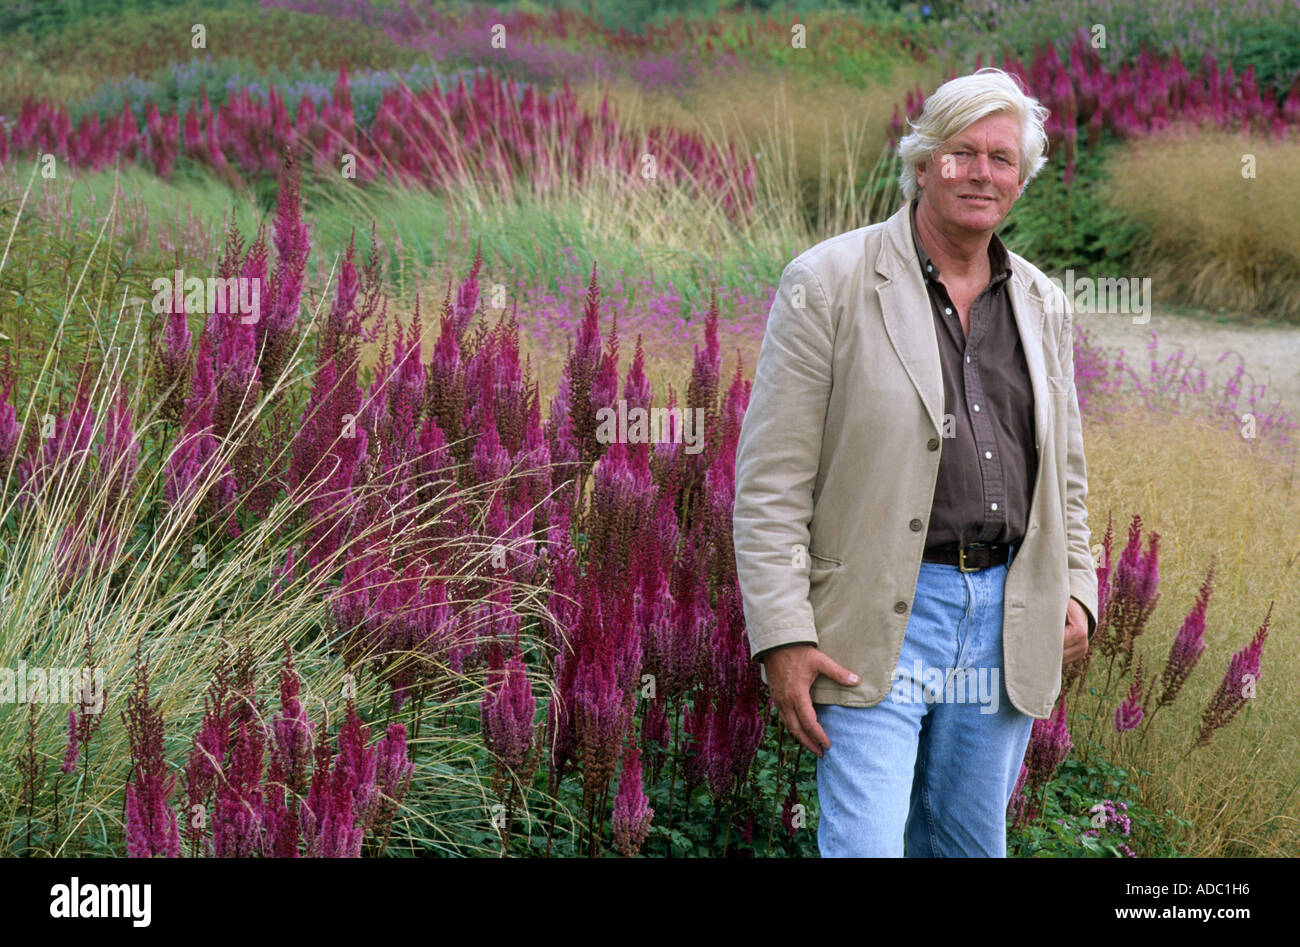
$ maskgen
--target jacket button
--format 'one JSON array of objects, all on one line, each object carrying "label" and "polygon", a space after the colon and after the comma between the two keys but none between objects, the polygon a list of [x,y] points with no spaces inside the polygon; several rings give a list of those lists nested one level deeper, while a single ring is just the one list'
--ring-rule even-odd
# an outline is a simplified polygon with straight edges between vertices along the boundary
[{"label": "jacket button", "polygon": [[909,526],[912,531],[920,531],[923,525],[921,519],[915,518],[910,521]]},{"label": "jacket button", "polygon": [[901,614],[907,611],[907,603],[903,601],[897,601],[894,606],[894,612]]},{"label": "jacket button", "polygon": [[939,439],[935,438],[930,438],[927,444],[928,450],[933,451],[938,450],[940,444]]}]

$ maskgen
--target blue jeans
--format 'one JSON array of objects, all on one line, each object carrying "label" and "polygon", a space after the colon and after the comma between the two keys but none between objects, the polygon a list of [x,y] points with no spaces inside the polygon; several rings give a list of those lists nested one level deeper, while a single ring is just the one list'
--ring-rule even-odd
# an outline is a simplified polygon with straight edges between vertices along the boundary
[{"label": "blue jeans", "polygon": [[1006,813],[1032,729],[1033,718],[1013,707],[1004,690],[1002,645],[1003,595],[1009,563],[964,573],[954,565],[922,562],[891,693],[870,708],[815,703],[816,716],[832,745],[816,763],[820,815],[817,841],[822,857],[1006,857]]}]

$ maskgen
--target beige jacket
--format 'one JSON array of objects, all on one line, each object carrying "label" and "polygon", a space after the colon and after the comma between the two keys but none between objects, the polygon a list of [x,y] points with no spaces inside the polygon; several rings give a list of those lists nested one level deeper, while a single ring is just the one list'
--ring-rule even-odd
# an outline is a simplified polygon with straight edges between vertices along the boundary
[{"label": "beige jacket", "polygon": [[[907,205],[886,221],[829,238],[786,265],[768,321],[737,449],[733,536],[751,656],[780,644],[810,642],[862,679],[857,687],[844,687],[822,675],[811,688],[814,702],[858,706],[875,705],[890,692],[916,585],[938,469],[944,408],[940,358],[931,311],[912,240]],[[1031,377],[1039,464],[1026,535],[1007,573],[1004,602],[1004,685],[1013,705],[1028,716],[1047,717],[1059,692],[1067,599],[1073,595],[1087,610],[1090,633],[1096,622],[1098,589],[1087,523],[1085,461],[1073,374],[1071,312],[1065,294],[1024,258],[1011,253],[1010,296]]]}]

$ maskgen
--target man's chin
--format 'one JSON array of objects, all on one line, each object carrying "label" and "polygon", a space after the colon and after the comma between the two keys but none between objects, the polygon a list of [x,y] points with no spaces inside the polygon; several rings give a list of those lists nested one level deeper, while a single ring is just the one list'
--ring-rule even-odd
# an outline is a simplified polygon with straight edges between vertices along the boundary
[{"label": "man's chin", "polygon": [[953,220],[954,225],[968,232],[986,234],[991,233],[1003,220],[1005,215],[1000,215],[994,210],[987,211],[970,210],[957,214]]}]

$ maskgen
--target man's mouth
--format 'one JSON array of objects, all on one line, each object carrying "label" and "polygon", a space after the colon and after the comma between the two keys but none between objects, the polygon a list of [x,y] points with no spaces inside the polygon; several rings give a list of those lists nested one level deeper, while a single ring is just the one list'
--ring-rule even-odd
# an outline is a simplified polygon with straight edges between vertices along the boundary
[{"label": "man's mouth", "polygon": [[984,205],[991,204],[994,200],[993,196],[979,195],[960,195],[961,199],[969,201],[977,204]]}]

